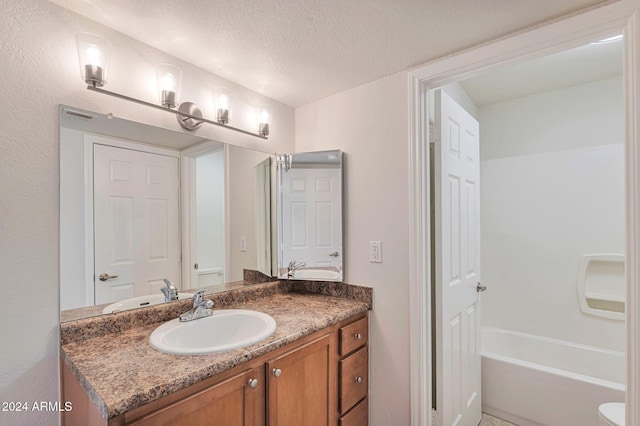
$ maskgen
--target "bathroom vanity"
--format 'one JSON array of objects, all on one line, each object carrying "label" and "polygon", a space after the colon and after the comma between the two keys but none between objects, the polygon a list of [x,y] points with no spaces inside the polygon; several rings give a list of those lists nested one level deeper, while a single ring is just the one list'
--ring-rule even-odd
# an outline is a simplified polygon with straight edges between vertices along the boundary
[{"label": "bathroom vanity", "polygon": [[351,426],[368,424],[368,310],[371,305],[371,289],[338,283],[323,286],[312,282],[284,282],[280,281],[208,296],[216,302],[214,309],[235,308],[264,312],[276,319],[277,327],[273,335],[258,343],[241,349],[206,355],[170,355],[155,350],[149,344],[149,335],[162,322],[174,318],[189,307],[189,301],[179,301],[144,309],[62,323],[62,398],[73,403],[73,410],[64,413],[63,424],[146,425],[170,424],[175,425],[221,424],[228,425],[279,425],[306,424]]}]

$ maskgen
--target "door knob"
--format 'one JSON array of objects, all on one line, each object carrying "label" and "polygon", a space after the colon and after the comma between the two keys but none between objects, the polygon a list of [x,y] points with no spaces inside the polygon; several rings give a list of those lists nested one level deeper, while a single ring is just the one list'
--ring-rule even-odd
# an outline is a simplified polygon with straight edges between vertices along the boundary
[{"label": "door knob", "polygon": [[336,251],[332,252],[334,253],[329,254],[329,256],[334,257],[338,257],[339,255],[340,254]]},{"label": "door knob", "polygon": [[100,281],[106,281],[109,279],[114,279],[119,277],[116,275],[109,275],[106,273],[102,273],[99,277]]},{"label": "door knob", "polygon": [[281,369],[274,368],[272,371],[273,374],[276,378],[281,376],[282,372]]},{"label": "door knob", "polygon": [[487,288],[487,286],[483,286],[479,281],[476,288],[477,292],[484,292]]},{"label": "door knob", "polygon": [[248,384],[250,388],[255,389],[258,385],[258,380],[254,378],[248,380]]}]

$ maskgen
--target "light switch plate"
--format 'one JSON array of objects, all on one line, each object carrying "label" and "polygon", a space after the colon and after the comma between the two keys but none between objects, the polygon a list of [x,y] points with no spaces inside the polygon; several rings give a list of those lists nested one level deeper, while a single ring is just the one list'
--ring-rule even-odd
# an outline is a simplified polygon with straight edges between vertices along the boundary
[{"label": "light switch plate", "polygon": [[240,251],[242,252],[246,252],[247,250],[247,237],[245,236],[240,236]]}]

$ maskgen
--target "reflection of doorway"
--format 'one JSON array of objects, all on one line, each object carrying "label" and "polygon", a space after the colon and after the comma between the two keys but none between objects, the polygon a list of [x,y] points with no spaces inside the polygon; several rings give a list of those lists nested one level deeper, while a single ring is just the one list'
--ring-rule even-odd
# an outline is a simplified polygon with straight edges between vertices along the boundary
[{"label": "reflection of doorway", "polygon": [[197,232],[194,236],[196,243],[195,263],[197,264],[197,288],[225,283],[225,221],[224,217],[225,207],[224,203],[225,197],[224,191],[225,187],[224,149],[220,148],[197,157],[195,161],[195,225]]},{"label": "reflection of doorway", "polygon": [[256,261],[256,269],[266,275],[271,276],[271,156],[254,166],[254,209],[255,231]]},{"label": "reflection of doorway", "polygon": [[[430,336],[430,312],[433,305],[428,291],[430,273],[429,266],[425,267],[424,259],[430,259],[429,240],[430,231],[428,220],[429,205],[432,199],[428,189],[429,154],[428,147],[431,136],[425,131],[428,127],[427,120],[433,106],[426,101],[428,91],[474,73],[484,71],[493,66],[518,59],[531,58],[543,52],[557,51],[562,47],[575,47],[578,43],[597,41],[625,31],[631,35],[635,34],[635,21],[629,21],[630,12],[620,8],[612,7],[579,16],[448,59],[439,62],[412,73],[412,118],[414,122],[412,138],[413,168],[412,173],[412,231],[416,236],[411,245],[412,261],[411,317],[412,329],[412,377],[417,379],[412,384],[412,400],[413,418],[417,424],[432,424],[431,404],[425,405],[425,400],[432,402],[435,396],[431,388],[432,380]],[[631,156],[626,158],[627,172],[626,209],[627,229],[633,230],[638,216],[637,209],[630,201],[636,200],[640,191],[634,170],[637,166],[638,122],[633,109],[638,97],[635,81],[636,51],[628,47],[636,45],[632,39],[626,49],[626,66],[632,65],[624,80],[625,94],[633,100],[627,103],[627,132],[626,147]],[[638,378],[629,374],[637,369],[628,368],[627,379],[627,424],[637,424],[636,411],[638,399],[635,395]],[[638,307],[634,289],[637,283],[635,272],[627,276],[628,300],[627,306],[631,312],[626,315],[633,329],[637,331],[637,316],[632,312]],[[627,332],[627,351],[629,367],[637,365],[636,335]],[[627,248],[633,254],[640,244],[636,234],[627,233]],[[626,270],[636,271],[637,258],[630,255],[627,260],[634,265]],[[618,16],[620,24],[611,24],[614,15]]]},{"label": "reflection of doorway", "polygon": [[[595,253],[613,253],[624,259],[624,199],[623,108],[620,46],[608,46],[619,52],[617,75],[600,80],[511,97],[508,87],[504,86],[504,97],[485,103],[482,97],[469,95],[468,107],[479,118],[482,131],[479,167],[482,177],[482,189],[476,198],[481,206],[482,263],[484,283],[490,288],[482,297],[482,325],[504,336],[513,336],[517,333],[619,352],[617,359],[607,362],[611,369],[624,372],[625,329],[622,321],[606,320],[582,313],[576,295],[576,278],[581,257]],[[516,388],[522,377],[512,373],[508,379],[495,373],[484,359],[482,405],[485,412],[519,424],[523,421],[545,424],[598,424],[593,416],[601,403],[624,401],[624,393],[602,388],[590,398],[575,397],[562,403],[563,409],[552,408],[564,395],[541,390],[542,384],[531,382],[528,387],[530,395],[537,395],[536,402],[521,403],[513,396],[520,393]],[[624,298],[624,284],[612,289],[608,283],[619,276],[600,268],[590,293],[592,298]],[[478,350],[451,351],[454,357],[480,355],[479,339],[473,347],[465,344],[465,325],[473,325],[473,321],[452,321],[448,315],[443,323],[461,328],[459,335],[465,348]],[[463,218],[454,235],[460,235],[449,248],[436,245],[435,256],[453,253],[467,242],[463,232],[468,223],[461,214],[452,216],[452,223]],[[434,143],[436,166],[440,151],[450,152],[457,160],[460,143],[445,151],[447,137]],[[464,192],[457,203],[438,203],[438,192],[434,191],[434,209],[467,205]],[[618,374],[607,375],[595,369],[591,371],[621,388],[624,384]],[[467,276],[466,255],[452,267],[441,270],[463,270],[454,278]],[[554,366],[559,358],[548,351],[545,366]],[[448,281],[435,279],[436,289],[449,290]],[[477,84],[472,79],[460,82],[459,91]],[[447,328],[436,327],[436,342],[441,334],[446,336]],[[577,354],[573,364],[577,369],[584,355]],[[580,49],[600,50],[604,47],[588,45]],[[437,398],[443,405],[457,398]],[[474,283],[468,283],[467,292],[474,294]],[[479,80],[486,82],[492,73],[485,73]],[[436,361],[435,376],[443,371]],[[579,410],[569,405],[571,401],[585,409]],[[578,52],[570,51],[559,55],[571,54],[575,60]],[[540,405],[546,405],[550,410],[538,411]],[[441,228],[444,235],[448,225],[445,221]],[[484,346],[485,352],[499,349]],[[444,350],[436,344],[436,354]],[[465,367],[476,362],[461,362]],[[445,183],[457,183],[453,178]],[[447,362],[453,357],[441,357]],[[448,86],[441,90],[454,90]]]},{"label": "reflection of doorway", "polygon": [[227,147],[221,143],[210,141],[189,147],[181,152],[181,192],[183,235],[183,259],[182,280],[184,288],[195,288],[223,283],[229,280],[229,269],[230,254],[228,240],[228,179],[228,156]]},{"label": "reflection of doorway", "polygon": [[180,250],[178,208],[178,159],[174,157],[111,146],[94,144],[93,148],[94,220],[94,276],[95,304],[108,303],[145,295],[159,293],[164,284],[162,279],[166,278],[180,286]]}]

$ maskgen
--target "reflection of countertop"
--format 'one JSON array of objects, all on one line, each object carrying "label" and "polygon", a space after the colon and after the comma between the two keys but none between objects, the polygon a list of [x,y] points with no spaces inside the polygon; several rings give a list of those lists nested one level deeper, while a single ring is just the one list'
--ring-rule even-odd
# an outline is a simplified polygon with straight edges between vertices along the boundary
[{"label": "reflection of countertop", "polygon": [[259,343],[245,348],[217,354],[185,356],[164,354],[153,349],[148,342],[151,332],[162,322],[176,317],[190,301],[180,302],[140,310],[70,322],[62,324],[62,357],[105,419],[113,417],[179,390],[304,337],[324,328],[365,311],[371,307],[372,289],[339,283],[285,282],[274,282],[208,296],[216,302],[214,309],[227,308],[252,309],[270,314],[276,320],[277,328],[273,335]]},{"label": "reflection of countertop", "polygon": [[[106,303],[98,305],[72,309],[61,311],[60,317],[60,321],[64,322],[76,320],[103,315],[102,310],[112,303]],[[180,290],[180,292],[189,293],[194,293],[198,291],[205,291],[205,295],[229,291],[230,290],[256,285],[258,283],[245,281],[237,281],[228,283],[193,289],[188,289]]]},{"label": "reflection of countertop", "polygon": [[[243,280],[203,287],[188,289],[181,289],[180,292],[190,293],[194,293],[198,291],[205,291],[206,295],[217,293],[226,292],[230,290],[242,288],[262,283],[270,282],[274,279],[258,271],[247,269],[243,269]],[[98,305],[77,308],[60,311],[60,322],[64,322],[76,320],[103,315],[101,310],[112,303],[106,303]]]}]

